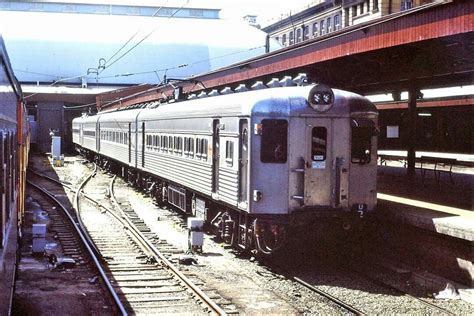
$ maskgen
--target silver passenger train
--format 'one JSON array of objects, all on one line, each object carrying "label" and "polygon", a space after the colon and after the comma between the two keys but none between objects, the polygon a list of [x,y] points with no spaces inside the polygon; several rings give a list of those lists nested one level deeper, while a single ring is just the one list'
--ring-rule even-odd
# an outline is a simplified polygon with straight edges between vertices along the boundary
[{"label": "silver passenger train", "polygon": [[245,250],[256,250],[260,253],[271,254],[283,244],[291,228],[326,217],[339,217],[347,224],[373,210],[376,203],[376,130],[378,114],[374,105],[363,97],[346,91],[334,90],[324,85],[307,85],[264,89],[168,103],[152,102],[145,108],[100,113],[94,116],[84,116],[73,120],[73,141],[86,155],[119,169],[124,177],[144,188],[161,202],[167,202],[188,213],[205,220],[225,242]]}]

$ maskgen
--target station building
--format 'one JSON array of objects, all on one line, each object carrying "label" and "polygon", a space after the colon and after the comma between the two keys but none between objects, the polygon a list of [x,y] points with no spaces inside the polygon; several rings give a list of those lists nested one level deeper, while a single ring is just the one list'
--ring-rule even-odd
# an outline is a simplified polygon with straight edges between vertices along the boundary
[{"label": "station building", "polygon": [[96,94],[129,86],[148,84],[147,90],[169,79],[180,79],[187,78],[254,57],[281,47],[276,41],[268,41],[266,33],[251,26],[246,21],[238,22],[220,19],[220,9],[212,7],[203,2],[165,1],[78,0],[72,1],[33,0],[0,2],[0,29],[11,58],[12,66],[22,86],[36,136],[32,140],[41,151],[50,152],[50,132],[63,137],[67,144],[71,137],[71,119],[83,111],[94,107],[81,107],[85,104],[94,104]]},{"label": "station building", "polygon": [[284,46],[290,46],[311,39],[320,37],[347,27],[359,24],[394,13],[405,11],[424,4],[436,1],[434,0],[314,0],[308,7],[283,16],[278,20],[264,27],[263,30]]}]

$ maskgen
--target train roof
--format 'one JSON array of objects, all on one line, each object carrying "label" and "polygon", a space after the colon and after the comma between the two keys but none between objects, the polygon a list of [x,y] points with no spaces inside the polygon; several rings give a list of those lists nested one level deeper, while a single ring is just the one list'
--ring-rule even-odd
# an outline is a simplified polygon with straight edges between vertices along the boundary
[{"label": "train roof", "polygon": [[316,85],[310,85],[302,87],[289,87],[273,88],[229,94],[170,103],[159,104],[158,102],[144,103],[143,106],[152,104],[154,108],[140,108],[118,111],[102,112],[94,116],[89,116],[74,119],[84,123],[93,122],[129,122],[135,120],[149,120],[183,118],[246,116],[257,116],[284,117],[305,115],[332,116],[349,116],[354,113],[377,113],[376,107],[366,98],[357,94],[337,89],[333,89],[335,101],[331,110],[324,112],[317,112],[309,106],[308,97],[311,90]]},{"label": "train roof", "polygon": [[98,120],[100,122],[128,122],[131,120],[135,119],[142,109],[129,109],[131,110],[121,111],[115,111],[100,113]]},{"label": "train roof", "polygon": [[272,88],[231,94],[212,97],[207,97],[186,101],[173,103],[163,104],[154,109],[143,109],[138,116],[138,120],[160,119],[186,117],[206,117],[213,116],[217,117],[234,116],[257,116],[261,115],[268,116],[283,117],[305,115],[318,115],[322,116],[327,115],[349,116],[352,112],[377,112],[375,106],[367,99],[359,95],[349,92],[335,89],[333,90],[335,99],[334,105],[331,110],[324,113],[318,113],[309,106],[308,99],[310,91],[315,85],[309,85],[302,87],[294,87]]}]

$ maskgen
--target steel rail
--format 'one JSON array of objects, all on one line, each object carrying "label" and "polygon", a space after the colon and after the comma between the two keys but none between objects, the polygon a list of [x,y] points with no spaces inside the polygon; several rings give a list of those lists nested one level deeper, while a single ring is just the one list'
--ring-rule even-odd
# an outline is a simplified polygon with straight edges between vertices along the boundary
[{"label": "steel rail", "polygon": [[363,272],[355,270],[351,268],[352,271],[373,282],[380,286],[394,291],[407,297],[414,299],[419,302],[440,312],[443,314],[450,315],[456,315],[456,314],[450,311],[432,303],[425,300],[412,295],[403,290],[384,282],[381,280],[371,276]]},{"label": "steel rail", "polygon": [[76,222],[67,209],[52,193],[45,189],[35,184],[31,181],[27,179],[27,183],[47,196],[59,206],[63,212],[67,217],[73,226],[77,233],[81,239],[87,251],[91,257],[95,265],[98,270],[102,280],[106,285],[110,295],[113,297],[114,303],[123,316],[128,315],[123,305],[103,269],[101,264],[94,251],[91,247],[86,237],[83,233],[81,228],[77,224]]},{"label": "steel rail", "polygon": [[[192,290],[195,295],[204,302],[211,311],[218,315],[226,315],[225,311],[223,310],[210,298],[200,289],[195,285],[183,274],[152,244],[148,240],[135,226],[124,213],[122,209],[115,198],[113,187],[113,183],[117,177],[115,175],[109,184],[109,190],[113,204],[120,211],[121,215],[119,216],[113,211],[84,193],[85,192],[80,192],[84,197],[97,206],[102,208],[120,222],[125,227],[129,228],[128,230],[138,241],[141,244],[149,250],[148,252],[152,253],[157,261],[161,261],[167,267],[183,282],[185,283],[190,290]],[[37,175],[62,185],[72,191],[76,191],[70,186],[64,185],[62,181],[50,177],[33,171],[32,172]]]},{"label": "steel rail", "polygon": [[111,199],[116,208],[121,212],[124,219],[129,223],[129,227],[138,235],[152,252],[159,258],[161,262],[175,274],[181,281],[185,283],[190,290],[204,303],[206,304],[211,311],[219,315],[226,315],[226,312],[220,307],[206,294],[199,288],[194,284],[180,271],[152,244],[148,240],[135,226],[128,218],[124,213],[117,200],[116,201],[113,185],[117,176],[114,176],[110,183],[109,190]]},{"label": "steel rail", "polygon": [[313,286],[297,277],[289,277],[294,281],[295,281],[300,284],[324,297],[328,298],[330,300],[340,306],[355,314],[356,315],[364,315],[364,312],[363,312],[348,304],[340,300],[334,296]]},{"label": "steel rail", "polygon": [[[73,191],[74,193],[73,206],[76,212],[76,214],[79,226],[82,230],[84,234],[89,242],[90,245],[94,251],[96,255],[102,258],[102,256],[100,252],[89,234],[83,222],[80,214],[80,210],[79,197],[81,194],[82,189],[85,185],[97,172],[97,166],[94,162],[94,169],[91,174],[88,175],[79,185],[77,190]],[[65,185],[60,181],[56,181],[63,186]]]},{"label": "steel rail", "polygon": [[[122,214],[122,216],[118,216],[115,212],[98,202],[93,198],[81,191],[80,194],[90,202],[96,206],[103,209],[118,221],[123,227],[128,228],[131,224],[124,220],[127,218]],[[59,184],[63,186],[75,194],[78,191],[68,185],[63,181],[59,180],[37,172],[32,170],[29,170],[34,174],[38,176]],[[133,234],[133,238],[139,243],[146,247],[146,245],[142,243],[140,236],[136,236],[135,231],[128,231]],[[95,248],[98,255],[100,255],[100,251]],[[152,254],[151,250],[149,253]]]}]

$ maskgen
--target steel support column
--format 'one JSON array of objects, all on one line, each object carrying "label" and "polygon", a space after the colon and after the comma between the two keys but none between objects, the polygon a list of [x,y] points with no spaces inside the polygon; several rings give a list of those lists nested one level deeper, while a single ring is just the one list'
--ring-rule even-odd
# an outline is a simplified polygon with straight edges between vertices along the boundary
[{"label": "steel support column", "polygon": [[419,92],[419,90],[415,87],[411,87],[408,92],[408,128],[407,151],[407,175],[411,178],[415,178],[415,157],[416,150],[417,132],[416,123],[417,117],[416,102]]}]

